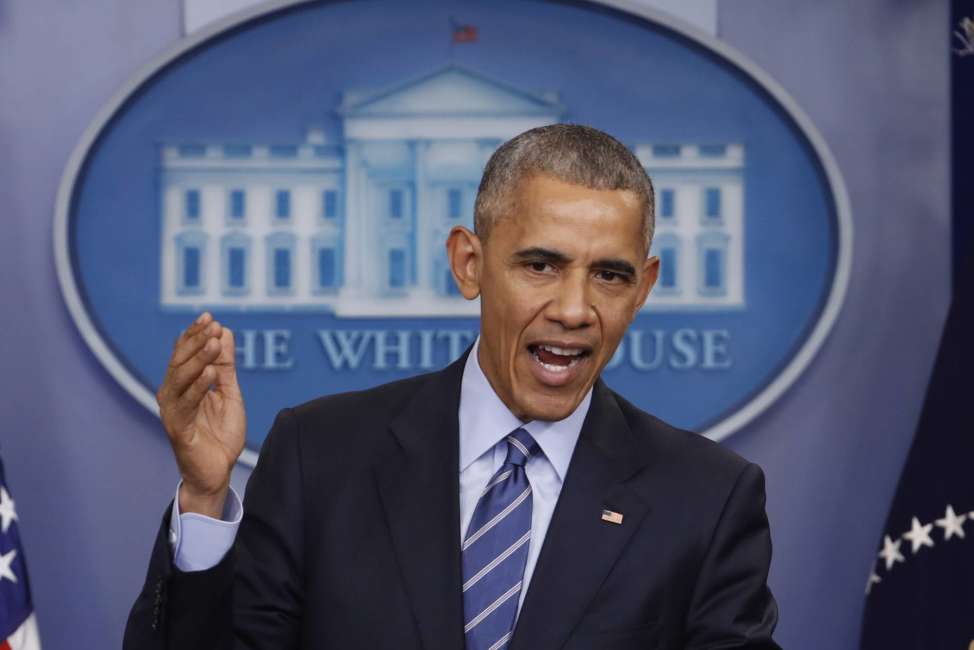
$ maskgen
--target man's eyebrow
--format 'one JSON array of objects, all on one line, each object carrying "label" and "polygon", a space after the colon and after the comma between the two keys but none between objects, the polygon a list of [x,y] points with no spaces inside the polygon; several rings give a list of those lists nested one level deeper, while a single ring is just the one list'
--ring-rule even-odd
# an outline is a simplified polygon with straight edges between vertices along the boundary
[{"label": "man's eyebrow", "polygon": [[512,257],[517,261],[541,261],[553,264],[559,264],[563,265],[572,262],[571,258],[565,254],[559,251],[538,247],[532,247],[515,252]]},{"label": "man's eyebrow", "polygon": [[592,266],[596,268],[634,276],[637,273],[635,267],[627,261],[619,259],[604,259],[595,262]]},{"label": "man's eyebrow", "polygon": [[[514,252],[513,257],[516,261],[539,261],[559,265],[565,265],[571,262],[572,258],[560,251],[538,247],[533,247]],[[621,259],[610,259],[597,260],[591,267],[633,276],[637,273],[635,267],[628,261]]]}]

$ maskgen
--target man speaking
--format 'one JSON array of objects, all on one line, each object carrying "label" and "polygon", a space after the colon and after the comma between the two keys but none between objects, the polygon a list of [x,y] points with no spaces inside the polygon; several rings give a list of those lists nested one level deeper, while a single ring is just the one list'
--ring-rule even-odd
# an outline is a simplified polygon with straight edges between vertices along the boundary
[{"label": "man speaking", "polygon": [[630,405],[599,378],[657,279],[659,259],[648,256],[654,221],[654,188],[638,160],[622,143],[588,126],[560,124],[528,130],[501,146],[486,164],[475,205],[475,232],[456,226],[446,242],[453,275],[465,299],[481,298],[480,336],[468,351],[444,370],[358,392],[324,397],[278,414],[240,504],[228,481],[245,439],[245,411],[234,368],[232,332],[204,314],[181,335],[157,399],[183,480],[153,548],[146,583],[131,612],[125,635],[125,648],[158,648],[514,650],[661,648],[779,648],[771,638],[778,612],[766,582],[771,553],[762,470],[704,438],[672,427]]}]

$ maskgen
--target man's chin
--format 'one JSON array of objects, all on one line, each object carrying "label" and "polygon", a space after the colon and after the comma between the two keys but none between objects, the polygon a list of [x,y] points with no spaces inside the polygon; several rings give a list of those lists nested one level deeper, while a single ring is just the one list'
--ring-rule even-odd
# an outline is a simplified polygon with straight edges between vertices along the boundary
[{"label": "man's chin", "polygon": [[569,417],[578,407],[588,390],[576,394],[574,390],[570,395],[552,395],[543,393],[530,395],[528,399],[522,401],[519,405],[520,416],[523,421],[539,420],[544,421],[558,421]]}]

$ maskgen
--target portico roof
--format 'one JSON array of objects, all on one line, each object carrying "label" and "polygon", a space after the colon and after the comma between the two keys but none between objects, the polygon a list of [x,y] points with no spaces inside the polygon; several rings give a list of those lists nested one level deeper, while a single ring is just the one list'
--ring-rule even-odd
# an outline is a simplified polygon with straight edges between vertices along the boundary
[{"label": "portico roof", "polygon": [[565,110],[554,92],[537,93],[524,90],[455,64],[451,64],[417,78],[378,91],[347,91],[337,111],[343,119],[346,139],[430,138],[473,137],[505,139],[528,128],[558,121]]}]

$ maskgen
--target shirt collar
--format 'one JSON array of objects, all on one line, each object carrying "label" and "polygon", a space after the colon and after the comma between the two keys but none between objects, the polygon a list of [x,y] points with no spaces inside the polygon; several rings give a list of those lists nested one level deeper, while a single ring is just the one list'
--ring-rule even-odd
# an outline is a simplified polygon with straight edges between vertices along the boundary
[{"label": "shirt collar", "polygon": [[515,416],[502,401],[490,385],[479,364],[479,336],[466,360],[462,378],[459,411],[459,468],[461,472],[482,455],[497,444],[505,435],[522,426],[532,435],[563,482],[572,454],[591,402],[592,389],[589,390],[575,411],[566,418],[558,421],[545,421],[537,420],[525,423]]}]

